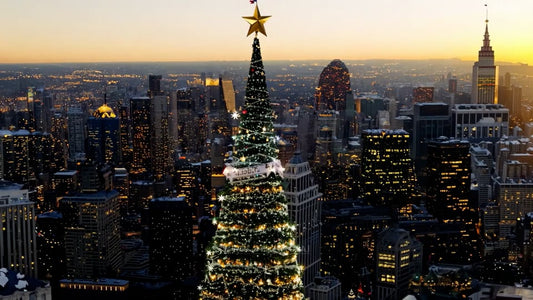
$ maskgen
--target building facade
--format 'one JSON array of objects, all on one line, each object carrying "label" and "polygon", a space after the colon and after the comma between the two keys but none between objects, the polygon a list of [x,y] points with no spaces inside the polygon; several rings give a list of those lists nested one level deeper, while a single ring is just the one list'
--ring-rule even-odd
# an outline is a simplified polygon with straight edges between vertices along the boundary
[{"label": "building facade", "polygon": [[427,158],[427,144],[431,139],[435,139],[442,136],[448,137],[450,134],[450,127],[449,106],[444,103],[416,103],[414,106],[412,139],[412,150],[411,154],[415,163],[415,169],[420,180],[420,175],[424,175],[424,167],[426,166]]},{"label": "building facade", "polygon": [[87,117],[80,107],[71,107],[67,113],[67,125],[68,141],[69,159],[74,160],[85,152],[85,140],[87,135],[86,130],[86,121]]},{"label": "building facade", "polygon": [[290,219],[297,227],[296,242],[300,247],[301,251],[298,255],[298,263],[304,267],[302,279],[307,296],[309,296],[309,286],[311,285],[316,274],[320,272],[320,238],[321,232],[320,228],[321,208],[320,198],[321,194],[318,190],[318,186],[315,182],[308,162],[303,160],[300,152],[296,152],[285,167],[284,176],[284,180],[287,186],[284,190],[284,192],[288,200],[288,210]]},{"label": "building facade", "polygon": [[368,203],[375,206],[393,206],[399,208],[406,204],[411,198],[414,191],[415,177],[410,154],[410,135],[404,130],[389,130],[377,129],[363,131],[362,136],[361,171],[363,190],[363,196]]},{"label": "building facade", "polygon": [[498,104],[498,82],[499,78],[498,73],[498,68],[494,64],[494,52],[490,44],[488,28],[488,20],[486,20],[486,26],[484,36],[483,44],[478,54],[478,61],[474,63],[472,75],[472,83],[471,104]]},{"label": "building facade", "polygon": [[121,164],[122,159],[121,155],[120,136],[120,123],[118,118],[110,107],[105,104],[97,109],[94,113],[93,116],[87,119],[87,147],[86,156],[98,163]]},{"label": "building facade", "polygon": [[350,91],[350,74],[348,69],[344,63],[339,59],[335,59],[328,64],[323,70],[320,75],[317,90],[315,94],[315,110],[329,110],[344,111],[346,108],[346,93]]},{"label": "building facade", "polygon": [[0,180],[0,222],[2,229],[2,234],[0,234],[0,266],[7,268],[12,269],[32,277],[37,277],[37,244],[35,228],[35,214],[34,203],[30,201],[28,197],[29,193],[27,189],[22,189],[22,185]]},{"label": "building facade", "polygon": [[378,236],[376,244],[376,290],[373,295],[377,300],[392,299],[401,299],[407,295],[410,279],[416,273],[420,273],[422,269],[422,244],[418,241],[407,231],[403,229],[392,227],[381,232]]},{"label": "building facade", "polygon": [[182,280],[192,275],[193,231],[193,215],[191,209],[183,197],[176,198],[156,198],[151,200],[149,208],[150,220],[150,268],[153,273],[163,276],[165,278],[176,280]]},{"label": "building facade", "polygon": [[148,174],[152,172],[152,162],[151,139],[151,122],[150,97],[135,97],[130,99],[130,116],[131,124],[132,146],[132,154],[131,173],[138,177]]},{"label": "building facade", "polygon": [[495,142],[503,136],[509,136],[509,110],[502,105],[498,104],[457,104],[452,109],[452,137],[459,139],[466,139],[473,143],[477,143],[483,141],[488,141]]},{"label": "building facade", "polygon": [[113,190],[91,193],[84,193],[72,196],[62,197],[60,206],[65,226],[65,242],[67,278],[96,278],[114,275],[121,266],[120,231],[120,223],[118,191]]},{"label": "building facade", "polygon": [[428,207],[431,213],[441,221],[446,223],[453,222],[466,222],[473,226],[472,213],[478,208],[469,200],[471,184],[471,164],[470,145],[469,141],[451,140],[444,138],[432,140],[428,145]]}]

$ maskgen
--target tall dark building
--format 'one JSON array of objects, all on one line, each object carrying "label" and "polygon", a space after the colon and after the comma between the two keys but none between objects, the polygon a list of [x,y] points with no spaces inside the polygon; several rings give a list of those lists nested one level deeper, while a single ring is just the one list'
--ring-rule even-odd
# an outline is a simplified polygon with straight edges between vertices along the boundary
[{"label": "tall dark building", "polygon": [[151,120],[150,97],[135,97],[130,99],[130,115],[131,123],[132,145],[132,150],[133,154],[130,172],[135,175],[149,174],[152,170],[151,134]]},{"label": "tall dark building", "polygon": [[119,109],[120,131],[120,142],[123,166],[130,171],[133,154],[132,148],[131,133],[131,127],[130,112],[129,107],[121,106]]},{"label": "tall dark building", "polygon": [[432,141],[428,145],[428,162],[427,203],[428,209],[440,222],[448,232],[456,232],[455,236],[451,235],[448,240],[455,238],[461,240],[459,244],[447,246],[448,256],[445,261],[456,263],[469,263],[479,258],[479,240],[475,226],[478,222],[477,205],[471,198],[470,190],[471,184],[471,165],[470,142],[463,140],[451,140],[443,138]]},{"label": "tall dark building", "polygon": [[38,267],[39,272],[38,277],[44,279],[51,280],[49,279],[57,280],[61,279],[64,274],[66,267],[65,262],[66,264],[64,237],[64,232],[63,217],[61,213],[54,211],[50,211],[45,213],[38,215],[36,221],[37,243]]},{"label": "tall dark building", "polygon": [[203,211],[199,204],[198,175],[194,167],[184,159],[179,159],[175,169],[174,176],[175,184],[177,195],[184,198],[193,211],[193,215],[197,221],[202,215]]},{"label": "tall dark building", "polygon": [[320,110],[331,110],[344,111],[346,108],[346,93],[350,91],[350,74],[348,69],[344,63],[340,59],[335,59],[326,66],[320,75],[317,90],[315,94],[315,109]]},{"label": "tall dark building", "polygon": [[31,136],[30,132],[26,130],[18,130],[16,131],[0,131],[0,178],[18,183],[26,183],[34,176],[30,170],[30,155],[29,151]]},{"label": "tall dark building", "polygon": [[[67,115],[68,141],[69,159],[75,160],[85,152],[86,128],[86,121],[87,117],[80,107],[72,107],[68,110]],[[62,124],[57,124],[60,126]],[[55,136],[60,136],[56,134]]]},{"label": "tall dark building", "polygon": [[149,75],[149,83],[148,96],[151,97],[158,95],[162,95],[163,94],[161,90],[161,83],[162,75]]},{"label": "tall dark building", "polygon": [[411,153],[414,160],[416,173],[419,180],[424,176],[424,169],[427,159],[427,143],[431,140],[442,136],[446,137],[450,135],[450,125],[449,106],[444,103],[416,103],[414,106],[413,122],[412,137],[412,151]]},{"label": "tall dark building", "polygon": [[520,118],[520,113],[522,105],[522,88],[518,86],[511,85],[511,76],[509,72],[504,75],[504,84],[498,88],[498,102],[504,106],[509,109],[509,113],[511,117]]},{"label": "tall dark building", "polygon": [[62,155],[57,155],[53,136],[48,133],[44,133],[39,131],[31,132],[31,136],[29,142],[29,157],[30,169],[34,177],[37,177],[41,174],[51,174],[63,168],[62,160],[63,160]]},{"label": "tall dark building", "polygon": [[357,290],[361,285],[365,293],[370,292],[372,288],[371,284],[374,280],[370,278],[369,270],[375,269],[374,251],[377,233],[391,226],[391,219],[386,208],[376,208],[350,200],[340,200],[336,201],[322,201],[321,260],[321,273],[330,276],[334,276],[341,281],[343,290],[347,292],[351,289]]},{"label": "tall dark building", "polygon": [[92,117],[87,119],[87,147],[86,154],[87,158],[91,159],[99,163],[120,164],[121,160],[120,133],[120,123],[118,118],[110,107],[104,104],[95,111]]},{"label": "tall dark building", "polygon": [[26,183],[36,178],[41,174],[52,173],[62,168],[62,156],[57,154],[54,150],[56,150],[53,138],[51,134],[36,131],[32,133],[26,130],[9,131],[7,130],[0,130],[0,178],[19,183]]},{"label": "tall dark building", "polygon": [[69,154],[68,144],[71,140],[68,138],[67,127],[67,120],[65,116],[60,112],[56,111],[51,114],[50,131],[54,148],[53,154],[58,166],[61,168],[65,168],[67,165],[67,161]]},{"label": "tall dark building", "polygon": [[363,187],[363,196],[366,201],[375,206],[393,206],[398,208],[408,204],[412,197],[414,191],[415,179],[410,152],[410,136],[405,130],[391,130],[377,129],[375,130],[364,130],[362,134],[361,173],[361,179]]},{"label": "tall dark building", "polygon": [[182,196],[178,198],[156,198],[151,201],[149,206],[150,222],[150,268],[153,273],[163,276],[165,278],[176,280],[182,280],[192,275],[192,269],[193,235],[192,231],[193,227],[193,217],[192,211]]},{"label": "tall dark building", "polygon": [[470,145],[469,141],[459,140],[440,139],[429,142],[428,147],[428,192],[427,192],[430,210],[433,215],[443,222],[464,221],[464,213],[470,213],[474,208],[469,199],[470,190],[471,156],[469,151]]},{"label": "tall dark building", "polygon": [[[171,151],[172,149],[170,137],[170,113],[169,98],[160,91],[149,91],[150,97],[150,135],[151,157],[152,174],[156,180],[163,181],[165,176],[170,174],[172,167]],[[134,138],[136,137],[134,133]]]},{"label": "tall dark building", "polygon": [[73,196],[67,196],[62,198],[60,207],[65,225],[65,243],[67,274],[68,278],[96,278],[110,276],[114,276],[121,266],[122,262],[120,244],[120,224],[118,192],[114,190],[92,193],[84,193]]}]

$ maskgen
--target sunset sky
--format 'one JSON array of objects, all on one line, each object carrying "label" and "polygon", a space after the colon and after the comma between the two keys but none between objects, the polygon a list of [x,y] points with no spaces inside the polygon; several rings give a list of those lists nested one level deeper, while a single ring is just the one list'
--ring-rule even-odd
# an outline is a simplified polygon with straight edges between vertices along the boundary
[{"label": "sunset sky", "polygon": [[[489,30],[496,61],[533,63],[533,0],[495,0],[489,1],[467,0],[372,0],[259,0],[260,14],[272,16],[265,25],[268,37],[260,37],[264,60],[291,59],[403,59],[454,58],[474,61],[482,44],[485,22],[485,2],[489,8]],[[248,60],[251,53],[252,37],[245,37],[249,26],[240,16],[252,16],[254,7],[246,0],[0,0],[0,63],[144,61],[193,61]]]}]

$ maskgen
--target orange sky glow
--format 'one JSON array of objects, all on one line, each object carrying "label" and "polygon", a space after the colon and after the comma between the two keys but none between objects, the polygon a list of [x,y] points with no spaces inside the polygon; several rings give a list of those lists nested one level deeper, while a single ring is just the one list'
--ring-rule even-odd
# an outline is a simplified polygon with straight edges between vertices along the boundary
[{"label": "orange sky glow", "polygon": [[[0,63],[151,61],[194,61],[249,60],[251,37],[246,38],[248,24],[240,17],[252,15],[253,7],[248,0],[201,1],[183,0],[102,0],[82,1],[60,0],[19,0],[0,2],[0,44]],[[329,2],[314,0],[259,0],[261,15],[273,15],[265,25],[268,37],[261,37],[264,60],[343,59],[409,59],[458,58],[475,61],[483,39],[486,11],[483,1],[450,0],[446,1],[409,0],[401,1],[383,0],[369,1],[335,0]],[[496,1],[488,1],[490,37],[497,61],[533,64],[533,19],[529,15],[533,9],[533,0]]]}]

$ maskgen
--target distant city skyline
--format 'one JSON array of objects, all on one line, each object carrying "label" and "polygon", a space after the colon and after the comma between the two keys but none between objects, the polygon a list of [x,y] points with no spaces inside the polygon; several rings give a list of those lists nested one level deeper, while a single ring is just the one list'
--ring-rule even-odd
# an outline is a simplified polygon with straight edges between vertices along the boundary
[{"label": "distant city skyline", "polygon": [[[469,1],[453,0],[440,2],[417,0],[395,1],[390,0],[366,1],[336,0],[332,2],[313,0],[258,0],[261,15],[272,16],[265,25],[267,36],[261,38],[265,60],[280,60],[337,59],[346,60],[369,59],[434,59],[455,58],[474,61],[481,46],[485,27],[485,2],[489,8],[489,32],[497,63],[505,62],[533,64],[533,19],[529,16],[533,8],[533,0],[498,1]],[[47,0],[1,1],[0,11],[4,12],[0,20],[0,63],[111,62],[160,61],[215,61],[248,60],[251,37],[246,38],[248,24],[240,17],[253,15],[253,6],[246,0],[205,1],[167,0],[144,1],[140,0],[89,1]]]}]

